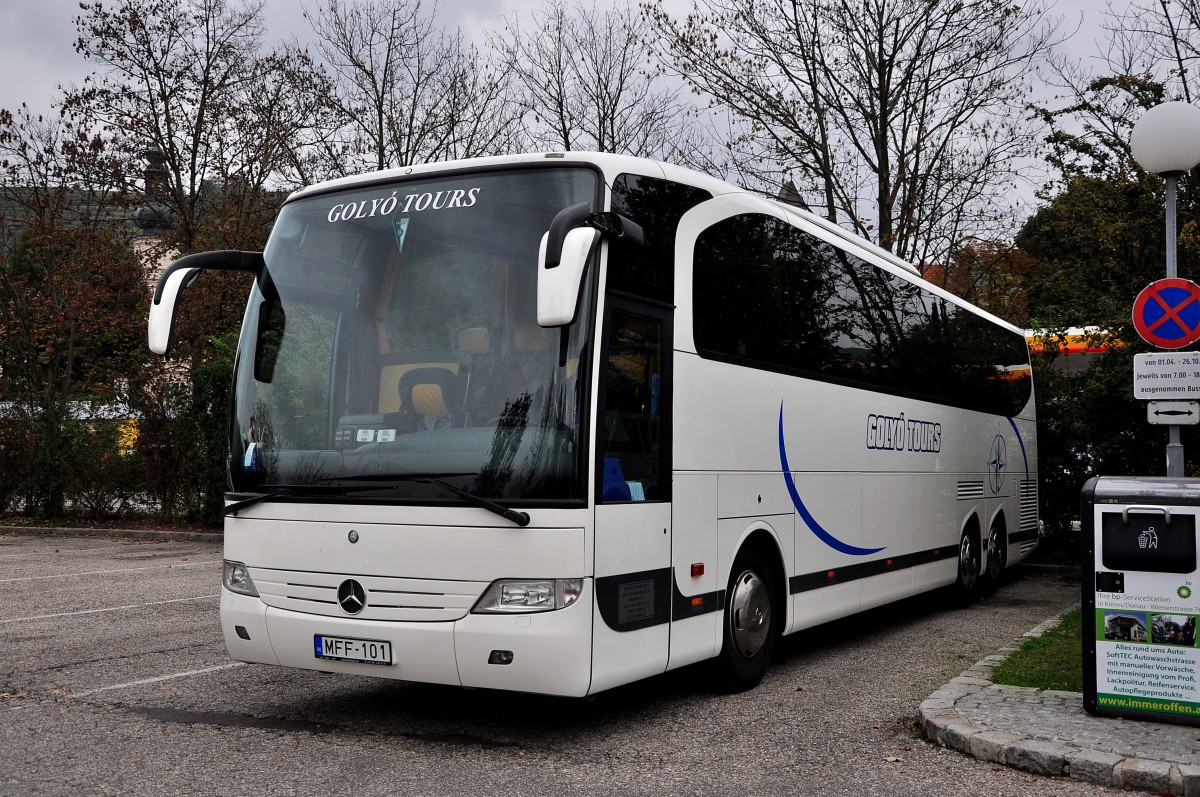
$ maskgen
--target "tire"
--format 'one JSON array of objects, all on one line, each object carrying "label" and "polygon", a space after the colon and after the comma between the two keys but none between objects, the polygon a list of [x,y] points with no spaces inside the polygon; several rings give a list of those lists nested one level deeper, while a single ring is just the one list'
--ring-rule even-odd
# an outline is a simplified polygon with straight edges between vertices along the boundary
[{"label": "tire", "polygon": [[750,547],[742,550],[734,561],[726,593],[722,624],[723,634],[721,651],[715,663],[717,685],[724,691],[737,692],[748,690],[760,683],[772,660],[782,619],[775,579],[768,559],[759,549]]},{"label": "tire", "polygon": [[988,544],[987,571],[987,579],[990,588],[997,585],[1003,577],[1007,564],[1007,556],[1006,533],[1002,523],[994,523],[989,534]]},{"label": "tire", "polygon": [[963,606],[967,606],[979,596],[981,588],[981,555],[979,537],[969,529],[961,535],[958,551],[958,571],[956,581],[953,588],[958,603]]}]

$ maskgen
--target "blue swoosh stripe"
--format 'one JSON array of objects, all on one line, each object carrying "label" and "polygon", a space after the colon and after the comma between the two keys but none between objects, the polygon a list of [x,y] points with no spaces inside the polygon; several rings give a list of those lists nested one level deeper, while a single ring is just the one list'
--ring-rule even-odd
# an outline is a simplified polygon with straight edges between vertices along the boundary
[{"label": "blue swoosh stripe", "polygon": [[794,505],[801,518],[817,538],[833,549],[848,555],[863,556],[874,554],[885,549],[884,547],[874,548],[863,548],[848,544],[838,539],[820,525],[807,508],[801,499],[790,471],[786,455],[783,416],[783,405],[781,401],[778,432],[779,453],[784,480]]},{"label": "blue swoosh stripe", "polygon": [[1025,475],[1027,481],[1029,478],[1029,464],[1025,446],[1022,437],[1014,420],[1011,416],[1007,416],[1007,419],[1014,432],[1020,447],[1024,461]]}]

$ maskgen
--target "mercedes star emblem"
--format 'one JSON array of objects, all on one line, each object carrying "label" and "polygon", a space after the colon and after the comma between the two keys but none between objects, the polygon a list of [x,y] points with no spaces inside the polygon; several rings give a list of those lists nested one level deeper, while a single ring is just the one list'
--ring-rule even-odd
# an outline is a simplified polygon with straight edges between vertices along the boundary
[{"label": "mercedes star emblem", "polygon": [[337,596],[339,605],[349,614],[356,614],[362,611],[366,605],[366,592],[363,586],[357,581],[353,579],[348,579],[339,585]]}]

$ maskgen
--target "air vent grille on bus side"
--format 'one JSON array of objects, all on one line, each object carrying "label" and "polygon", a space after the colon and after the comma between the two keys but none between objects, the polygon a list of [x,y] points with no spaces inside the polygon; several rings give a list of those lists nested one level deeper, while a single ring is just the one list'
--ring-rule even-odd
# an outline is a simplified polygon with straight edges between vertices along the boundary
[{"label": "air vent grille on bus side", "polygon": [[1022,533],[1036,532],[1038,527],[1038,497],[1036,480],[1022,479],[1020,485],[1020,529]]},{"label": "air vent grille on bus side", "polygon": [[958,483],[957,496],[958,500],[975,500],[984,498],[984,485],[983,481],[961,481]]}]

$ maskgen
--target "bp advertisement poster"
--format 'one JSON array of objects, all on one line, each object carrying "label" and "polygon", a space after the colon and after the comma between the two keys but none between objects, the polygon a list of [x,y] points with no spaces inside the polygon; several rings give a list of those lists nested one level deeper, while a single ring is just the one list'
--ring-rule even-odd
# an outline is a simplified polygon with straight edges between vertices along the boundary
[{"label": "bp advertisement poster", "polygon": [[[1127,593],[1101,592],[1096,595],[1096,641],[1097,703],[1099,707],[1164,712],[1200,718],[1200,651],[1197,647],[1197,621],[1200,609],[1193,598],[1194,586],[1192,580],[1156,573],[1157,579],[1143,579],[1128,571],[1125,575]],[[1165,590],[1150,588],[1155,580],[1171,585]]]},{"label": "bp advertisement poster", "polygon": [[1200,613],[1194,580],[1197,576],[1196,508],[1132,505],[1123,508],[1105,507],[1097,512],[1095,620],[1097,709],[1145,711],[1172,714],[1195,723],[1200,717],[1200,650],[1197,646],[1197,623]]}]

